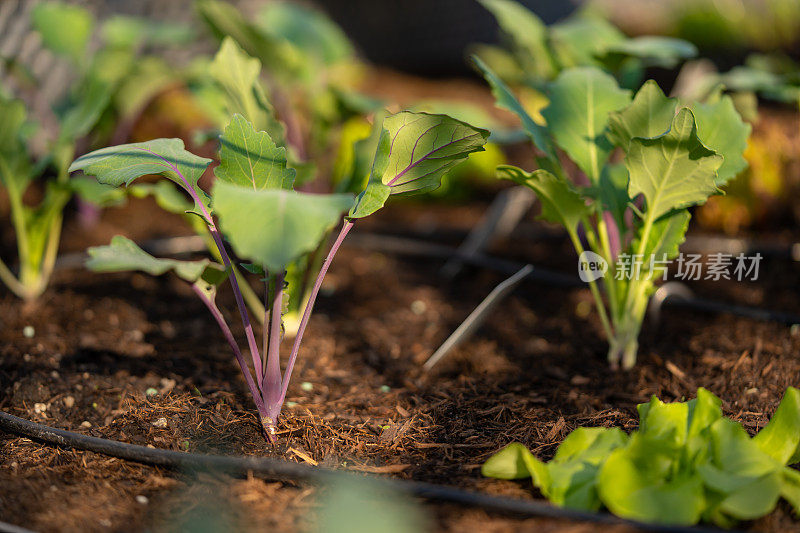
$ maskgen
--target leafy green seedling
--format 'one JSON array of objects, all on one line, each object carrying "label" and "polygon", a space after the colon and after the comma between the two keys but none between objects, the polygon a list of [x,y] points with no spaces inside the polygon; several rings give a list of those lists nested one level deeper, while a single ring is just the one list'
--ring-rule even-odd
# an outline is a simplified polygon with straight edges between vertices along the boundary
[{"label": "leafy green seedling", "polygon": [[477,48],[476,53],[508,83],[518,84],[541,90],[547,82],[554,80],[565,69],[582,66],[599,68],[615,76],[624,87],[635,88],[641,83],[645,69],[653,67],[672,68],[684,60],[697,54],[697,48],[689,42],[679,39],[658,36],[628,37],[599,14],[589,9],[584,9],[558,23],[548,26],[534,13],[514,0],[478,0],[496,19],[503,35],[509,43],[509,50],[483,45]]},{"label": "leafy green seedling", "polygon": [[[116,237],[109,246],[90,248],[87,267],[98,272],[140,270],[156,275],[171,271],[188,282],[215,318],[241,367],[257,409],[266,438],[274,442],[277,423],[307,324],[322,283],[334,256],[356,221],[380,209],[390,196],[435,189],[446,172],[473,153],[482,151],[489,133],[444,115],[404,112],[386,117],[381,124],[368,181],[356,199],[351,193],[315,194],[294,191],[296,170],[288,164],[285,148],[277,146],[267,131],[259,131],[241,115],[235,115],[220,138],[220,164],[214,171],[217,178],[210,197],[197,184],[211,161],[186,151],[181,139],[163,139],[104,148],[75,159],[69,171],[81,170],[104,184],[125,187],[141,176],[155,174],[167,179],[185,191],[193,201],[185,208],[206,225],[222,264],[206,260],[188,262],[154,258],[123,237]],[[316,276],[303,312],[285,370],[281,372],[279,355],[283,332],[284,307],[292,292],[304,289],[288,275],[292,266],[325,246],[330,231],[342,221],[341,227]],[[249,272],[261,274],[264,287],[263,351],[260,351],[237,276],[230,275],[234,265],[226,245],[226,239]],[[216,302],[216,289],[228,277],[244,327],[253,366],[252,372]]]},{"label": "leafy green seedling", "polygon": [[552,460],[546,463],[539,460],[521,443],[512,443],[487,460],[481,469],[484,476],[502,479],[531,479],[544,495],[556,505],[575,509],[595,511],[603,507],[624,518],[656,523],[688,525],[703,520],[728,528],[740,520],[752,520],[770,513],[781,497],[790,503],[796,512],[800,512],[800,473],[788,466],[800,461],[800,390],[789,387],[769,424],[752,439],[740,424],[723,416],[718,398],[705,389],[698,389],[697,398],[687,402],[665,403],[653,397],[650,402],[638,406],[640,428],[629,435],[616,428],[576,428],[561,444]]},{"label": "leafy green seedling", "polygon": [[[125,125],[135,109],[140,108],[144,97],[165,83],[167,68],[155,69],[151,67],[158,61],[151,57],[147,64],[147,84],[142,84],[141,67],[146,64],[137,60],[140,42],[121,42],[112,39],[116,33],[104,31],[103,47],[93,54],[88,52],[95,22],[90,13],[81,7],[55,2],[42,2],[32,10],[32,25],[41,37],[43,45],[68,62],[76,76],[76,80],[67,95],[55,106],[52,119],[59,127],[50,129],[38,128],[28,120],[26,108],[22,101],[6,96],[0,89],[0,182],[8,193],[12,223],[16,236],[18,259],[17,273],[0,260],[0,280],[16,295],[27,300],[36,299],[46,289],[53,269],[60,240],[63,209],[74,193],[97,205],[109,205],[120,201],[121,197],[110,192],[109,188],[79,180],[70,180],[67,169],[75,154],[78,143],[92,134],[96,137],[111,136],[107,131],[115,121]],[[45,178],[43,199],[36,205],[30,205],[22,199],[40,176]],[[34,148],[41,145],[47,146],[44,150]],[[130,21],[138,19],[116,19]]]},{"label": "leafy green seedling", "polygon": [[[609,343],[608,359],[612,367],[630,368],[635,364],[642,321],[655,281],[664,276],[669,261],[677,255],[679,245],[683,242],[690,218],[689,207],[701,204],[747,166],[743,155],[750,129],[736,112],[730,97],[715,93],[706,101],[687,105],[665,95],[654,81],[647,81],[631,100],[630,92],[619,87],[613,77],[592,66],[565,70],[545,88],[549,104],[541,112],[547,124],[536,123],[503,81],[477,57],[474,62],[484,72],[499,105],[517,114],[538,151],[537,162],[539,169],[529,173],[513,166],[498,167],[500,176],[533,189],[542,204],[542,219],[564,226],[577,252],[582,272],[603,265],[597,276],[586,276]],[[571,177],[561,159],[562,153],[575,164]],[[624,154],[624,163],[615,163],[614,151]],[[598,278],[605,290],[607,305],[598,287]]]},{"label": "leafy green seedling", "polygon": [[[320,162],[322,154],[331,150],[332,130],[350,116],[379,110],[381,104],[354,91],[354,82],[361,78],[363,67],[356,57],[355,48],[341,29],[320,11],[288,1],[269,2],[253,17],[248,18],[230,3],[220,0],[197,0],[194,4],[200,17],[225,47],[228,40],[264,68],[266,87],[258,90],[268,95],[278,118],[285,127],[286,143],[292,163]],[[213,96],[205,79],[205,72],[201,71],[196,83],[204,96]],[[241,72],[224,65],[224,77],[232,78],[231,73]],[[282,144],[271,130],[266,129],[278,143]],[[254,119],[241,110],[234,110],[245,115],[248,120]]]},{"label": "leafy green seedling", "polygon": [[[362,190],[366,176],[357,183],[349,177],[333,185],[316,177],[327,174],[316,167],[328,160],[325,155],[337,140],[330,127],[324,125],[316,110],[301,98],[290,100],[286,98],[288,87],[305,86],[301,82],[285,72],[280,61],[265,52],[268,43],[271,49],[281,50],[283,45],[290,46],[283,37],[274,36],[259,48],[235,29],[242,25],[251,29],[254,35],[262,35],[231,6],[223,2],[211,1],[197,3],[206,18],[220,24],[221,46],[211,63],[199,62],[193,70],[197,75],[190,77],[190,87],[203,108],[222,130],[227,124],[231,115],[240,114],[258,131],[266,131],[277,146],[286,147],[284,159],[292,169],[294,186],[301,190],[319,192],[325,191],[358,193]],[[287,280],[296,287],[288,297],[285,325],[289,334],[293,335],[297,330],[304,306],[310,294],[311,284],[324,259],[325,248],[321,245],[311,254],[300,259],[287,270]],[[265,314],[260,299],[243,280],[241,273],[235,268],[246,304],[259,322]],[[216,248],[201,220],[189,221],[195,230],[204,237],[211,253]],[[298,17],[301,22],[306,19],[288,7],[286,13],[271,3],[270,13],[282,19]],[[313,142],[307,135],[313,130],[315,137],[327,135],[323,143]],[[373,144],[362,163],[369,164],[376,148]],[[323,50],[313,47],[307,53],[325,55]],[[301,123],[312,125],[311,129],[300,128]],[[318,21],[315,11],[306,14]],[[318,57],[312,62],[327,64]],[[287,27],[281,29],[296,37]],[[305,91],[294,91],[299,98]],[[276,77],[276,70],[286,76]],[[345,48],[342,43],[334,49]]]}]

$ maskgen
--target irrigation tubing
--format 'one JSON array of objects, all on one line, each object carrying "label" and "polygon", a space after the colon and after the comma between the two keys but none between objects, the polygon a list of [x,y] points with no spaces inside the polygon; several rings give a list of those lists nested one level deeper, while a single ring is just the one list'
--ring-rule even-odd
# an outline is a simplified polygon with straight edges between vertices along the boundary
[{"label": "irrigation tubing", "polygon": [[[495,271],[510,276],[526,266],[525,263],[480,253],[466,252],[452,246],[418,239],[381,234],[355,232],[350,235],[345,244],[371,250],[414,257],[438,258],[446,261],[456,259],[464,264]],[[659,305],[666,308],[671,307],[682,308],[711,313],[725,313],[757,320],[776,322],[791,326],[800,323],[800,316],[780,311],[739,305],[694,297],[675,297],[669,296]],[[193,236],[152,240],[143,244],[143,249],[157,255],[179,255],[195,253],[205,250],[205,245],[201,238]],[[535,266],[525,279],[552,287],[568,289],[584,287],[586,284],[577,277]],[[57,262],[57,267],[61,269],[79,268],[85,262],[86,256],[82,252],[62,255]],[[791,252],[799,257],[800,252]]]},{"label": "irrigation tubing", "polygon": [[[482,254],[465,254],[450,246],[408,238],[380,235],[356,233],[352,235],[350,244],[367,249],[412,256],[434,257],[443,259],[457,257],[464,263],[491,270],[508,275],[512,275],[525,267],[525,263]],[[771,321],[789,325],[800,324],[800,316],[785,312],[733,304],[695,297],[675,297],[669,296],[661,303],[661,307],[675,307],[713,313],[725,313],[762,321]],[[577,288],[586,286],[579,278],[535,266],[525,279],[560,288]]]},{"label": "irrigation tubing", "polygon": [[[278,459],[249,456],[225,456],[198,454],[146,447],[80,434],[35,423],[0,411],[0,430],[47,444],[78,450],[94,452],[130,461],[184,472],[205,471],[214,471],[242,477],[252,474],[264,478],[289,482],[309,482],[322,484],[348,476],[363,480],[363,475],[298,464]],[[434,484],[396,479],[373,478],[376,487],[401,492],[416,498],[467,506],[507,514],[531,516],[614,525],[626,525],[640,530],[658,533],[720,533],[720,529],[692,526],[678,526],[644,523],[623,519],[607,513],[594,513],[560,508],[541,501],[506,498]]]}]

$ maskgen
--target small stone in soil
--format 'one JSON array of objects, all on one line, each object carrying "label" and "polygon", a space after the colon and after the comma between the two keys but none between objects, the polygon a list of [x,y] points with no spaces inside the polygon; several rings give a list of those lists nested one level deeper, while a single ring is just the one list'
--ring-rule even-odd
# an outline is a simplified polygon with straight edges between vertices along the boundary
[{"label": "small stone in soil", "polygon": [[34,337],[35,335],[35,330],[33,326],[28,325],[23,328],[23,335],[24,337],[29,339]]},{"label": "small stone in soil", "polygon": [[421,300],[416,300],[411,303],[410,307],[412,312],[416,315],[421,315],[426,312],[427,307],[426,303]]},{"label": "small stone in soil", "polygon": [[47,411],[47,405],[43,403],[35,403],[34,406],[34,412],[37,414],[41,414]]},{"label": "small stone in soil", "polygon": [[168,426],[168,422],[166,418],[162,417],[161,417],[152,422],[152,426],[159,428],[165,428]]},{"label": "small stone in soil", "polygon": [[136,502],[140,504],[144,505],[148,504],[149,501],[147,497],[143,495],[137,495],[135,498]]},{"label": "small stone in soil", "polygon": [[91,423],[87,421],[83,421],[80,425],[81,428],[90,428],[92,427]]},{"label": "small stone in soil", "polygon": [[74,406],[75,402],[75,401],[74,397],[70,396],[66,396],[63,400],[64,405],[68,408],[72,408]]},{"label": "small stone in soil", "polygon": [[301,384],[301,388],[303,391],[308,392],[312,391],[314,387],[312,383],[308,382],[304,382],[302,383]]}]

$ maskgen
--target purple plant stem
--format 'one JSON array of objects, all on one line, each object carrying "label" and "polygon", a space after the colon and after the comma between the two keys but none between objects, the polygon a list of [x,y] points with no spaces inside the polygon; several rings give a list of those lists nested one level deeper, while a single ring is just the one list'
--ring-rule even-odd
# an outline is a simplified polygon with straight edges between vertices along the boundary
[{"label": "purple plant stem", "polygon": [[[265,269],[264,276],[265,279],[264,318],[262,325],[262,353],[265,357],[268,353],[269,339],[270,334],[269,329],[270,324],[269,320],[270,314],[270,308],[266,303],[270,301],[269,296],[269,274]],[[264,365],[266,368],[266,361],[264,361]]]},{"label": "purple plant stem", "polygon": [[284,375],[281,394],[278,405],[282,406],[286,396],[292,372],[299,350],[303,335],[308,323],[317,296],[322,284],[323,279],[327,272],[334,257],[346,236],[352,228],[355,223],[345,219],[339,234],[321,267],[320,271],[316,279],[304,311],[293,343],[292,348]]},{"label": "purple plant stem", "polygon": [[182,180],[185,190],[189,193],[195,204],[199,206],[206,223],[223,260],[224,265],[231,273],[229,277],[230,282],[245,331],[259,387],[262,385],[262,370],[261,357],[249,317],[240,288],[233,272],[232,264],[221,236],[211,215],[200,198],[196,190],[181,173],[176,166],[168,160],[151,150],[142,148],[142,150],[152,154],[166,163]]},{"label": "purple plant stem", "polygon": [[228,325],[218,307],[198,285],[194,284],[192,286],[194,291],[209,310],[221,329],[239,364],[259,413],[262,417],[266,415],[266,410],[262,399],[248,366]]},{"label": "purple plant stem", "polygon": [[602,215],[608,231],[609,244],[611,256],[610,260],[615,262],[621,251],[621,241],[619,227],[613,215],[610,211],[603,211]]},{"label": "purple plant stem", "polygon": [[277,423],[277,419],[281,409],[281,381],[280,360],[281,326],[283,295],[284,273],[275,274],[275,286],[270,315],[269,346],[264,378],[262,385],[262,394],[268,417],[273,424]]}]

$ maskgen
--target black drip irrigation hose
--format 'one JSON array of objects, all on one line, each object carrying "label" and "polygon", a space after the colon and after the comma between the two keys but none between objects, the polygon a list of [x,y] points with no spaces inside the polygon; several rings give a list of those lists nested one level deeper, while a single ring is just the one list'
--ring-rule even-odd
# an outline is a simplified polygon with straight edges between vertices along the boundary
[{"label": "black drip irrigation hose", "polygon": [[[467,264],[491,270],[508,275],[512,275],[525,267],[524,263],[483,254],[465,254],[453,247],[409,238],[371,234],[355,234],[351,235],[349,244],[367,249],[402,255],[447,259],[455,257]],[[661,304],[662,307],[675,307],[713,313],[725,313],[762,321],[773,321],[790,326],[800,323],[800,316],[784,312],[739,305],[693,297],[668,296]],[[586,284],[577,277],[534,266],[525,279],[553,287],[564,288],[584,288]]]},{"label": "black drip irrigation hose", "polygon": [[[355,232],[347,239],[346,244],[370,250],[414,257],[437,258],[446,261],[455,259],[465,264],[490,270],[510,276],[520,271],[527,264],[521,262],[481,253],[469,253],[452,246],[418,239],[381,234]],[[739,305],[693,297],[680,297],[669,295],[660,303],[660,307],[677,307],[712,313],[726,313],[762,321],[771,321],[789,325],[800,324],[800,316],[785,312]],[[196,236],[153,240],[145,243],[141,246],[147,251],[156,255],[181,255],[205,250],[205,242]],[[553,287],[568,289],[573,288],[581,288],[587,285],[577,277],[532,265],[533,270],[524,279]],[[56,264],[59,269],[80,268],[86,260],[85,253],[72,253],[60,257]],[[800,244],[794,246],[800,248]]]},{"label": "black drip irrigation hose", "polygon": [[[252,474],[263,478],[288,482],[309,482],[322,484],[349,476],[358,479],[364,479],[362,475],[309,466],[277,459],[248,456],[225,456],[198,454],[153,448],[84,435],[39,424],[0,411],[0,430],[47,444],[73,449],[98,453],[134,462],[186,472],[199,471],[214,471],[242,477]],[[713,528],[651,524],[623,519],[610,514],[579,511],[557,507],[541,501],[499,497],[430,483],[393,479],[371,478],[375,484],[417,498],[478,508],[488,511],[521,516],[530,516],[613,525],[624,525],[644,531],[659,533],[719,533],[724,530]]]}]

